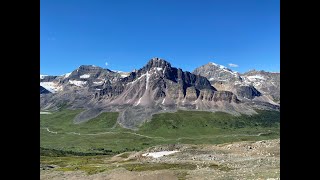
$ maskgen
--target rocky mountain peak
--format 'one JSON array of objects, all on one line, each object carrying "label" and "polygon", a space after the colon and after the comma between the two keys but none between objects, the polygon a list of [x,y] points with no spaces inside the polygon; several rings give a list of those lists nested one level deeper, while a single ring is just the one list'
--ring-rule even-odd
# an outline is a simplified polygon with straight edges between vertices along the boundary
[{"label": "rocky mountain peak", "polygon": [[215,82],[220,81],[235,81],[240,80],[240,77],[238,73],[237,72],[233,72],[232,70],[225,67],[226,66],[219,65],[215,63],[211,62],[208,63],[197,68],[192,72],[195,74],[200,75],[205,77],[209,79],[208,80],[214,84]]},{"label": "rocky mountain peak", "polygon": [[222,65],[217,64],[213,62],[210,62],[207,64],[203,66],[214,67],[227,70],[232,72],[232,70]]},{"label": "rocky mountain peak", "polygon": [[105,69],[101,67],[93,65],[82,65],[77,68],[77,69],[73,71],[70,74],[66,74],[65,77],[67,77],[70,79],[83,79],[96,78],[102,76],[104,76],[108,74],[114,74],[117,72],[114,72],[108,69]]},{"label": "rocky mountain peak", "polygon": [[90,72],[91,71],[95,71],[103,69],[103,68],[93,65],[82,65],[80,66],[79,66],[78,70],[81,71],[86,71]]},{"label": "rocky mountain peak", "polygon": [[148,62],[145,67],[146,69],[150,70],[150,69],[155,67],[160,68],[171,67],[171,64],[165,60],[160,58],[155,57],[150,60]]}]

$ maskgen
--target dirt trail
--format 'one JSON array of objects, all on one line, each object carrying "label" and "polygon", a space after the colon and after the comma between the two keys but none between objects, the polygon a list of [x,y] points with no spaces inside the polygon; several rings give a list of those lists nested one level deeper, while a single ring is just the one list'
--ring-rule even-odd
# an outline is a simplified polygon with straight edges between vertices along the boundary
[{"label": "dirt trail", "polygon": [[[95,133],[83,134],[75,132],[65,132],[65,135],[66,134],[75,135],[93,136],[108,134],[114,134],[121,133],[130,134],[134,135],[148,138],[153,139],[173,140],[190,139],[200,139],[209,138],[207,137],[197,137],[199,138],[193,137],[186,137],[172,138],[156,137],[144,135],[132,132],[107,132]],[[222,135],[217,135],[214,137],[226,137],[243,136],[260,136],[264,134],[268,134],[268,132],[263,132],[265,133],[260,132],[262,133],[254,134],[240,134]],[[50,131],[49,128],[40,128],[42,129],[46,129],[48,133],[59,134],[57,133],[59,132]],[[60,134],[64,134],[60,132],[58,133]]]},{"label": "dirt trail", "polygon": [[46,129],[47,131],[47,132],[55,134],[58,134],[58,132],[50,131],[49,128],[40,128],[42,129]]}]

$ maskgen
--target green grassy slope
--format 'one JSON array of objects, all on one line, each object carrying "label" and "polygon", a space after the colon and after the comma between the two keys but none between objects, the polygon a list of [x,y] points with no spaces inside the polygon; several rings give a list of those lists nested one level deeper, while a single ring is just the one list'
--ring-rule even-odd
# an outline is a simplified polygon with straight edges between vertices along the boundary
[{"label": "green grassy slope", "polygon": [[[280,113],[275,111],[259,111],[258,115],[249,116],[245,115],[239,116],[233,116],[229,114],[221,112],[181,111],[174,113],[166,113],[154,115],[151,121],[144,124],[136,132],[116,126],[116,120],[119,113],[113,112],[103,113],[97,117],[87,122],[79,124],[73,124],[73,118],[82,110],[68,110],[64,110],[47,114],[40,115],[40,143],[43,154],[71,154],[80,155],[76,152],[89,153],[109,154],[135,150],[140,150],[154,145],[163,144],[183,143],[198,144],[206,143],[211,144],[248,140],[257,140],[279,138]],[[50,152],[51,148],[59,151]],[[57,134],[48,132],[46,128]]]},{"label": "green grassy slope", "polygon": [[141,126],[139,132],[145,134],[166,137],[170,137],[175,136],[180,137],[182,136],[193,137],[205,135],[223,134],[233,132],[243,132],[248,131],[247,133],[251,134],[262,131],[268,129],[275,129],[279,128],[280,119],[279,112],[273,111],[259,111],[259,115],[247,116],[249,115],[234,116],[223,112],[219,112],[211,113],[213,112],[193,111],[179,111],[175,113],[167,113],[157,114],[153,116],[152,121],[146,123]]},{"label": "green grassy slope", "polygon": [[41,114],[40,117],[40,127],[44,128],[49,127],[51,131],[71,132],[86,133],[93,133],[104,132],[109,129],[113,127],[116,123],[116,120],[118,116],[118,112],[113,112],[103,113],[87,122],[78,124],[74,124],[73,121],[74,117],[82,111],[83,110],[69,110],[63,109],[65,110],[55,112],[52,114]]}]

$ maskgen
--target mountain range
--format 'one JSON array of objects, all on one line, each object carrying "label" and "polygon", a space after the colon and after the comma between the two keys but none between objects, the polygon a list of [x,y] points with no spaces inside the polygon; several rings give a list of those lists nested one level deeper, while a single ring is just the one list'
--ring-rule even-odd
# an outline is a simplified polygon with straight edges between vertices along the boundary
[{"label": "mountain range", "polygon": [[67,107],[73,109],[85,109],[74,120],[75,124],[87,121],[97,116],[102,112],[108,111],[115,111],[120,112],[118,119],[118,123],[125,128],[136,129],[144,122],[150,120],[153,114],[165,112],[173,112],[179,109],[185,110],[206,111],[224,111],[235,115],[244,114],[257,114],[256,109],[280,110],[280,73],[253,70],[241,74],[233,71],[223,66],[211,62],[197,68],[192,72],[184,71],[180,68],[172,67],[170,63],[165,60],[158,58],[152,58],[140,69],[129,72],[114,71],[91,65],[83,65],[70,73],[60,76],[40,75],[40,110],[56,110],[62,107]]}]

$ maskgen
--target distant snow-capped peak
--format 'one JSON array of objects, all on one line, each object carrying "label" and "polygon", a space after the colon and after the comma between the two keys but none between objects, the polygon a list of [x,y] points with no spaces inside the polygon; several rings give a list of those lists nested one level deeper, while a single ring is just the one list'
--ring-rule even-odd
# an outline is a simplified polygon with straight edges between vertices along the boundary
[{"label": "distant snow-capped peak", "polygon": [[213,62],[208,63],[214,66],[219,67],[221,69],[225,69],[231,71],[232,71],[232,70],[222,65],[217,64]]}]

